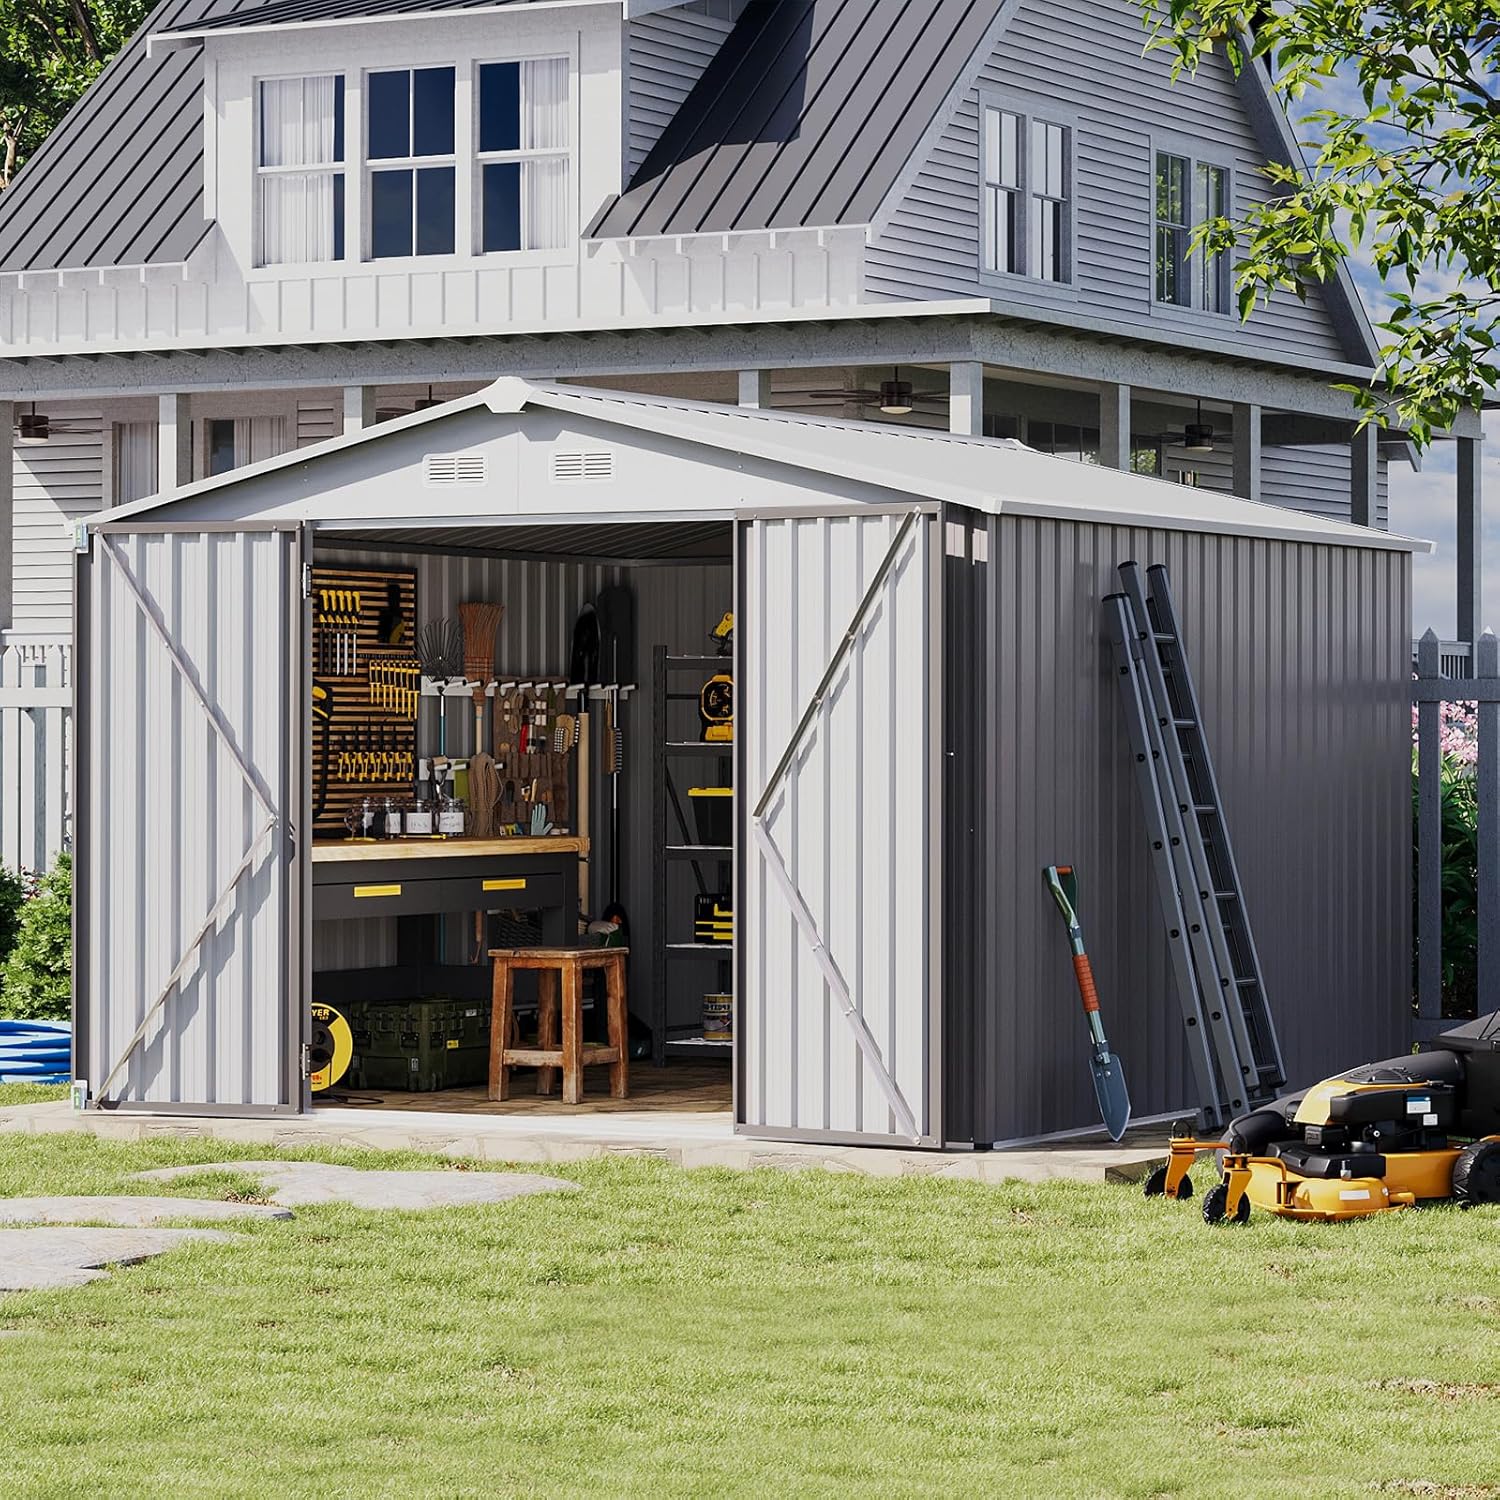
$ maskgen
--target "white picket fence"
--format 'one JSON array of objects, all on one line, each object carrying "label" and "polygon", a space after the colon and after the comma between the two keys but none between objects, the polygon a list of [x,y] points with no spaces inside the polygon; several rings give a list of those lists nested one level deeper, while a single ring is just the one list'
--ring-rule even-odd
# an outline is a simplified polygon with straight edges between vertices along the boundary
[{"label": "white picket fence", "polygon": [[70,775],[72,762],[71,647],[66,638],[0,632],[0,862],[12,870],[46,870],[59,851],[71,847]]}]

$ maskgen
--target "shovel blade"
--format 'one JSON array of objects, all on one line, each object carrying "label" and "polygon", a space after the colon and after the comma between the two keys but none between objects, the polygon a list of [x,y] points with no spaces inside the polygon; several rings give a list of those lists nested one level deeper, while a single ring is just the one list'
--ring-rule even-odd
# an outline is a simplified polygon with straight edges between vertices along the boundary
[{"label": "shovel blade", "polygon": [[1131,1106],[1123,1070],[1118,1057],[1111,1053],[1094,1053],[1091,1060],[1094,1084],[1101,1115],[1111,1139],[1117,1142],[1123,1137],[1130,1123]]}]

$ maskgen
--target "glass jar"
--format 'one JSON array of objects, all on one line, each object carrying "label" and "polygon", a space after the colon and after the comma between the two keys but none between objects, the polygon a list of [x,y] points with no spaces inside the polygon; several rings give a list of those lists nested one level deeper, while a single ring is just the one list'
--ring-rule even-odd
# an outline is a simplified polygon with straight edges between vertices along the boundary
[{"label": "glass jar", "polygon": [[387,797],[384,802],[383,815],[384,837],[392,839],[401,837],[404,829],[402,807],[396,799]]},{"label": "glass jar", "polygon": [[428,799],[418,797],[407,807],[404,817],[404,828],[406,836],[419,837],[431,837],[434,832],[434,815],[432,803]]},{"label": "glass jar", "polygon": [[446,798],[440,801],[437,816],[437,830],[440,836],[451,837],[462,837],[465,831],[466,811],[466,804],[462,798]]}]

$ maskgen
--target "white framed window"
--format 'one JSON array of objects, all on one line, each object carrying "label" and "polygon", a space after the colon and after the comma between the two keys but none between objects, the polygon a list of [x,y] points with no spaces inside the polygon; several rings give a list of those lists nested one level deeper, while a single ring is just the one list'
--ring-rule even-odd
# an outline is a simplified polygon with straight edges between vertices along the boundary
[{"label": "white framed window", "polygon": [[1032,117],[992,104],[981,106],[981,150],[982,264],[986,273],[1023,276],[1059,284],[1071,283],[1072,174],[1072,126],[1052,120]]},{"label": "white framed window", "polygon": [[1225,216],[1232,212],[1231,173],[1226,167],[1210,162],[1196,161],[1188,154],[1159,149],[1155,153],[1154,190],[1154,294],[1156,303],[1224,314],[1233,310],[1229,255],[1192,255],[1190,248],[1193,229],[1210,219]]},{"label": "white framed window", "polygon": [[563,56],[516,61],[480,63],[476,74],[475,211],[476,248],[482,253],[557,250],[568,245],[572,232],[571,195],[572,157],[569,60]]},{"label": "white framed window", "polygon": [[345,200],[344,77],[340,73],[260,80],[256,92],[257,121],[256,188],[257,241],[255,259],[257,265],[302,264],[343,260],[345,252],[344,204]]},{"label": "white framed window", "polygon": [[457,166],[455,131],[455,69],[452,65],[370,72],[365,75],[365,125],[368,246],[371,260],[455,253]]}]

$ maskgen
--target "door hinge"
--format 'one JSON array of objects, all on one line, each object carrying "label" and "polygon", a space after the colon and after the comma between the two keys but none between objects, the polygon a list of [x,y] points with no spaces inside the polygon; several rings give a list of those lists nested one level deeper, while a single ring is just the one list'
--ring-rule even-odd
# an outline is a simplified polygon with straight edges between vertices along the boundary
[{"label": "door hinge", "polygon": [[306,600],[312,599],[313,589],[313,568],[311,563],[303,563],[302,568],[302,597]]},{"label": "door hinge", "polygon": [[312,1070],[311,1065],[311,1043],[303,1042],[300,1048],[300,1075],[303,1080],[310,1079]]}]

